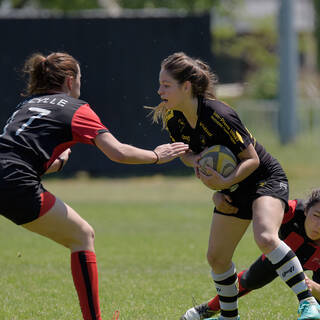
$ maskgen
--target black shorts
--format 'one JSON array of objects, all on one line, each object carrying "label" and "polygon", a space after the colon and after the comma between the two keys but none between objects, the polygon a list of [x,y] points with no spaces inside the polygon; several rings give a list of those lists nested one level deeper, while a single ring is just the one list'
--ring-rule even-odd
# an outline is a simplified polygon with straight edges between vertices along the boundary
[{"label": "black shorts", "polygon": [[255,184],[247,184],[244,179],[234,191],[232,191],[232,188],[227,190],[222,190],[221,192],[230,196],[232,200],[232,205],[239,209],[236,214],[225,214],[219,211],[215,207],[214,212],[220,214],[237,217],[243,219],[252,220],[252,207],[253,201],[262,196],[269,196],[280,199],[284,202],[285,206],[285,211],[289,210],[288,202],[289,192],[289,188],[288,181],[286,175],[281,166],[278,162],[275,162],[270,171],[270,174],[256,182]]},{"label": "black shorts", "polygon": [[24,224],[32,221],[43,215],[52,208],[56,200],[55,196],[46,190],[41,183],[40,179],[27,169],[24,165],[8,160],[0,159],[0,214],[4,216],[13,222],[18,225]]}]

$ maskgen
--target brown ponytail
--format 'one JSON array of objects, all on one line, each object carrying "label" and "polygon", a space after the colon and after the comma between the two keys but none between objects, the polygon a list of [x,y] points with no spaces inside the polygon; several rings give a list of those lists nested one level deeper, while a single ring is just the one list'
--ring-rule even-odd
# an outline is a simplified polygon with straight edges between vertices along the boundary
[{"label": "brown ponytail", "polygon": [[70,55],[66,53],[57,52],[51,54],[46,57],[40,53],[35,53],[28,58],[24,64],[23,71],[28,77],[26,90],[24,95],[31,95],[48,93],[53,90],[61,90],[66,77],[70,76],[77,77],[78,69],[79,62]]}]

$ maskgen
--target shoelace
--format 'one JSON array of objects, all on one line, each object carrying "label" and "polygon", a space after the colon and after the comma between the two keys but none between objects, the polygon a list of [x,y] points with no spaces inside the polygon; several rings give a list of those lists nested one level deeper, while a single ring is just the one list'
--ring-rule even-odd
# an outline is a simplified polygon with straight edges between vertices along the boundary
[{"label": "shoelace", "polygon": [[117,310],[116,310],[113,316],[112,320],[118,320],[120,315],[120,312]]},{"label": "shoelace", "polygon": [[197,302],[194,296],[192,296],[192,301],[193,307],[196,307],[197,306]]},{"label": "shoelace", "polygon": [[300,305],[298,311],[298,316],[301,316],[304,310],[305,309],[309,306],[308,305],[304,303]]}]

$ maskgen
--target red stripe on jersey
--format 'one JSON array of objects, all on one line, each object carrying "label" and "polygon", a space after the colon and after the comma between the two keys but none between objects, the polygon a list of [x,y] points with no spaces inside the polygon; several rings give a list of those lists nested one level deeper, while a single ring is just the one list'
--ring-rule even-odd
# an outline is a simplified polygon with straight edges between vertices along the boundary
[{"label": "red stripe on jersey", "polygon": [[41,207],[39,215],[39,217],[42,216],[50,210],[53,206],[55,204],[56,198],[54,195],[47,191],[44,192],[40,194],[41,200]]},{"label": "red stripe on jersey", "polygon": [[283,219],[282,224],[285,224],[289,222],[294,216],[295,211],[297,204],[297,200],[289,200],[288,203],[289,207],[288,211],[285,212]]},{"label": "red stripe on jersey", "polygon": [[302,236],[295,232],[291,232],[288,236],[284,241],[295,253],[299,247],[303,244],[305,240],[304,239]]},{"label": "red stripe on jersey", "polygon": [[71,128],[72,126],[73,141],[80,142],[88,144],[94,144],[93,139],[98,135],[100,130],[107,132],[108,130],[101,122],[99,117],[96,114],[90,107],[88,104],[85,104],[78,108],[78,109],[74,114],[72,119]]},{"label": "red stripe on jersey", "polygon": [[44,167],[44,171],[46,171],[50,166],[58,157],[64,151],[69,148],[73,145],[77,143],[78,142],[73,141],[69,142],[63,143],[59,145],[54,149],[50,159],[45,163]]},{"label": "red stripe on jersey", "polygon": [[[314,246],[316,249],[314,253],[303,266],[306,270],[309,270],[316,271],[319,269],[320,265],[320,248],[315,245]],[[311,246],[311,243],[307,243],[310,244]]]}]

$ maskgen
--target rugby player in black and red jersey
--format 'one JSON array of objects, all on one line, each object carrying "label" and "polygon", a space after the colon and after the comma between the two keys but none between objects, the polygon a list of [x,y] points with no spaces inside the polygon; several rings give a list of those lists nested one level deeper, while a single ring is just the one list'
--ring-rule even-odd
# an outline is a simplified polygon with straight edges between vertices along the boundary
[{"label": "rugby player in black and red jersey", "polygon": [[[289,200],[289,210],[286,211],[279,232],[279,236],[296,254],[302,265],[305,270],[309,270],[313,272],[312,279],[307,278],[307,284],[313,295],[320,302],[320,188],[312,191],[311,195],[305,200],[299,199]],[[274,270],[269,260],[263,254],[250,266],[248,270],[244,270],[238,273],[239,287],[239,292],[238,296],[241,297],[253,290],[261,288],[274,280],[278,275]],[[211,300],[188,310],[186,314],[189,315],[188,319],[200,320],[209,318],[220,312],[219,296],[217,295]],[[231,205],[227,196],[218,192],[213,197],[216,206],[222,211],[226,213],[235,213],[239,210]]]},{"label": "rugby player in black and red jersey", "polygon": [[70,147],[77,143],[94,144],[109,158],[114,161],[127,164],[150,164],[167,162],[185,153],[189,146],[183,143],[177,143],[161,145],[153,150],[141,149],[119,142],[101,122],[99,118],[87,102],[78,99],[80,95],[81,75],[79,64],[73,57],[66,53],[58,53],[47,55],[35,54],[26,60],[24,70],[28,77],[25,100],[20,103],[6,124],[0,137],[0,211],[3,216],[31,231],[47,237],[71,250],[71,269],[74,282],[79,298],[83,319],[88,320],[101,320],[101,314],[99,305],[98,280],[96,257],[94,250],[94,229],[70,207],[45,189],[40,181],[43,174],[61,170],[70,155]]},{"label": "rugby player in black and red jersey", "polygon": [[[153,109],[154,120],[161,119],[168,131],[172,142],[178,141],[188,143],[191,150],[180,158],[186,165],[194,167],[197,175],[206,186],[214,190],[221,190],[225,194],[229,196],[234,206],[239,209],[237,214],[227,215],[215,208],[212,220],[207,257],[212,270],[211,274],[220,299],[221,315],[216,319],[225,320],[235,320],[240,319],[238,312],[238,278],[232,259],[235,250],[238,244],[252,220],[254,237],[255,241],[260,249],[266,256],[283,281],[291,288],[299,300],[298,320],[320,319],[320,307],[308,288],[302,266],[295,254],[286,243],[279,239],[278,232],[283,218],[284,212],[288,207],[288,197],[289,191],[287,177],[278,161],[269,154],[256,140],[242,123],[237,113],[229,106],[223,102],[216,99],[214,92],[215,78],[208,65],[198,59],[194,59],[181,52],[171,55],[162,61],[159,77],[160,86],[158,92],[162,101],[159,106]],[[227,177],[223,177],[211,168],[207,168],[208,176],[199,171],[199,165],[198,161],[202,151],[213,145],[223,145],[229,148],[237,158],[238,164],[234,171]],[[181,318],[187,320],[193,319],[186,315]]]}]

